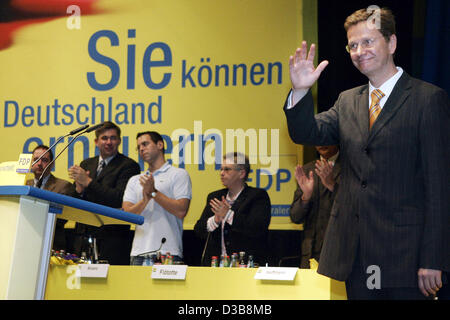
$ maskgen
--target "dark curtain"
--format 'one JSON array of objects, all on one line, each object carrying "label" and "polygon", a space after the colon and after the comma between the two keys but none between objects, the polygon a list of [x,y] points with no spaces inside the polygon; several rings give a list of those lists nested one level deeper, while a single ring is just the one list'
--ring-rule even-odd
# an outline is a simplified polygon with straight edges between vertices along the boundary
[{"label": "dark curtain", "polygon": [[428,0],[427,4],[425,30],[424,49],[423,70],[422,79],[426,81],[434,84],[446,90],[450,96],[450,8],[450,1],[446,0]]}]

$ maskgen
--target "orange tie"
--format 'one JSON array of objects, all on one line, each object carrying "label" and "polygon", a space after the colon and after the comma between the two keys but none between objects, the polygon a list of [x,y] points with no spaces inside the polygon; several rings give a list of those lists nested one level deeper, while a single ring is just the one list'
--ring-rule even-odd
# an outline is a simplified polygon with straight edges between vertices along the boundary
[{"label": "orange tie", "polygon": [[370,129],[381,111],[381,108],[379,104],[380,100],[384,97],[384,93],[380,90],[378,89],[374,89],[371,94],[371,104],[369,108],[369,129]]}]

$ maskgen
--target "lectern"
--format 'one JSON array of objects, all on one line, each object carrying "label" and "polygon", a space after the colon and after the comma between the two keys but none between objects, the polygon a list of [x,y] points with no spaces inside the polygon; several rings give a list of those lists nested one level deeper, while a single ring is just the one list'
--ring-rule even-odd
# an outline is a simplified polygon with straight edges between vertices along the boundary
[{"label": "lectern", "polygon": [[95,226],[100,226],[108,224],[143,224],[144,218],[138,215],[75,198],[28,186],[0,186],[0,299],[43,299],[44,297],[48,269],[56,220],[60,218]]}]

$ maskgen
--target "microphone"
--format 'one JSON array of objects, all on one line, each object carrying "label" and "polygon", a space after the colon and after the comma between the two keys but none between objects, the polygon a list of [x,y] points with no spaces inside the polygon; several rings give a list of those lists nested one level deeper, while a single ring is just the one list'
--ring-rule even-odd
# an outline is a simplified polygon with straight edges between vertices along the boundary
[{"label": "microphone", "polygon": [[104,125],[104,123],[99,123],[101,124],[98,124],[94,126],[89,127],[84,133],[88,133],[93,131],[96,130]]},{"label": "microphone", "polygon": [[84,125],[80,127],[69,132],[69,135],[73,135],[78,133],[83,130],[89,127],[89,124],[85,124],[87,125]]},{"label": "microphone", "polygon": [[161,240],[161,242],[160,247],[156,250],[151,251],[142,253],[137,255],[138,256],[143,256],[149,254],[155,253],[161,250],[161,249],[163,245],[166,241],[166,239],[164,236]]},{"label": "microphone", "polygon": [[[54,158],[44,169],[36,185],[37,188],[40,188],[42,184],[43,178],[47,170],[66,149],[77,139],[77,137],[85,133],[87,133],[97,129],[103,126],[104,124],[103,123],[90,127],[88,126],[90,125],[85,125],[70,132],[66,136],[62,137],[59,138],[57,142],[52,145],[52,147],[63,138],[67,136],[75,134],[74,132],[78,133],[73,139],[73,140],[68,143]],[[39,159],[35,161],[32,165],[40,160],[40,158],[46,153],[43,153]],[[46,152],[48,151],[47,149]]]},{"label": "microphone", "polygon": [[51,145],[37,160],[33,162],[31,166],[33,166],[47,153],[57,144],[58,144],[60,140],[68,136],[71,136],[89,127],[89,125],[88,124],[80,127],[71,131],[67,134],[58,138],[56,142]]}]

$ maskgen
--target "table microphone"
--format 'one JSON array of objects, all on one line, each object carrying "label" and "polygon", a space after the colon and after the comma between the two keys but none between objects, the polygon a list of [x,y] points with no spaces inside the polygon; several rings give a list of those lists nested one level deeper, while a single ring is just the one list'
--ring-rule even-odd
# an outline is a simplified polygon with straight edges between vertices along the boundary
[{"label": "table microphone", "polygon": [[161,240],[161,242],[160,246],[157,250],[153,250],[148,252],[146,252],[136,255],[139,256],[143,256],[149,254],[155,253],[161,250],[161,249],[163,245],[166,241],[166,239],[164,236]]}]

